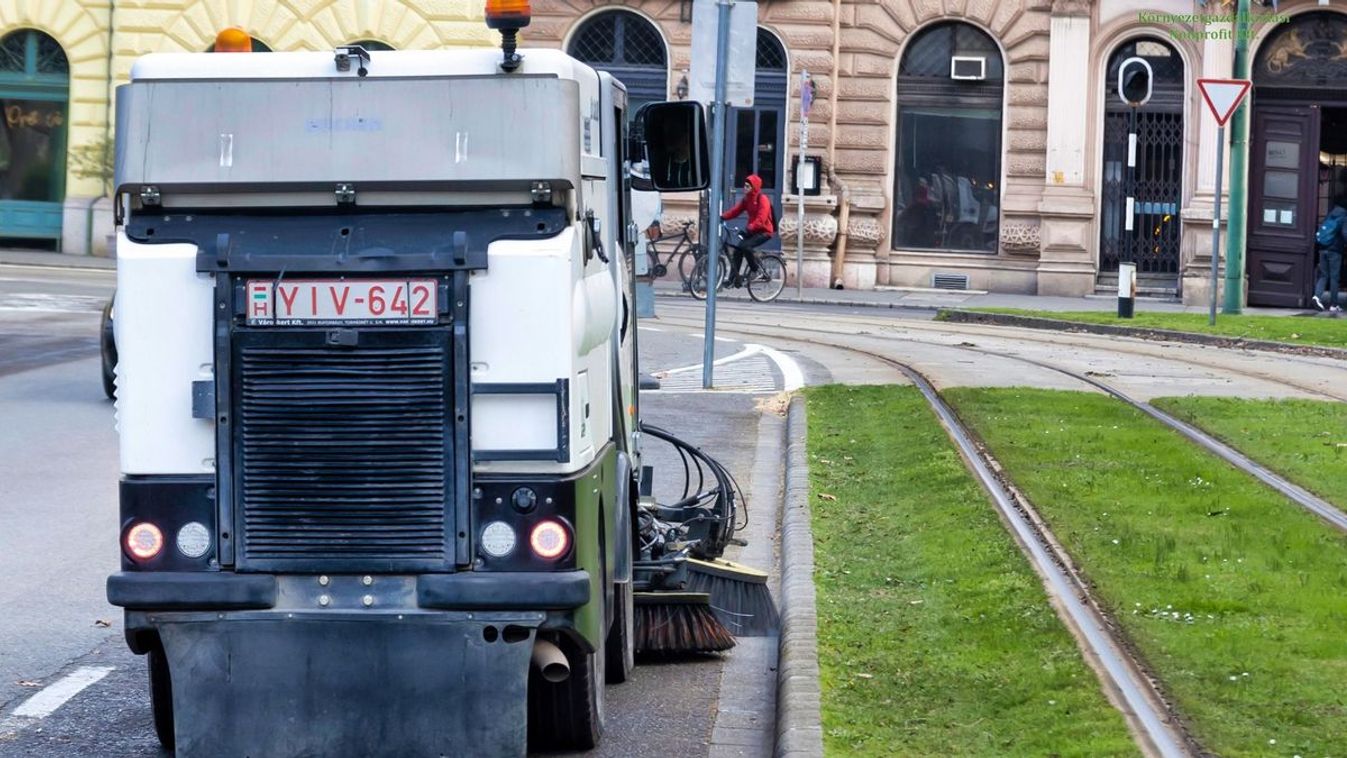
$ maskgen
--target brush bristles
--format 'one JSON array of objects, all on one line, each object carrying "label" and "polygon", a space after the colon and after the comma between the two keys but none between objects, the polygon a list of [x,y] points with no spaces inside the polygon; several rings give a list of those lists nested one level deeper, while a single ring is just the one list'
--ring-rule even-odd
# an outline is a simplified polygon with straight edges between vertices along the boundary
[{"label": "brush bristles", "polygon": [[713,572],[701,570],[702,566],[697,562],[689,561],[688,590],[710,595],[710,606],[717,618],[736,636],[769,636],[777,632],[779,624],[779,614],[766,584],[758,580],[756,574],[748,574],[742,579],[735,578],[722,566]]},{"label": "brush bristles", "polygon": [[706,596],[683,593],[669,596],[670,602],[663,603],[661,594],[638,593],[635,611],[635,652],[639,654],[653,653],[664,654],[720,652],[732,648],[735,643],[734,637],[718,619],[706,602]]},{"label": "brush bristles", "polygon": [[696,571],[739,581],[761,584],[765,584],[769,578],[767,573],[747,566],[722,559],[715,559],[709,561],[689,558],[687,562],[689,569]]}]

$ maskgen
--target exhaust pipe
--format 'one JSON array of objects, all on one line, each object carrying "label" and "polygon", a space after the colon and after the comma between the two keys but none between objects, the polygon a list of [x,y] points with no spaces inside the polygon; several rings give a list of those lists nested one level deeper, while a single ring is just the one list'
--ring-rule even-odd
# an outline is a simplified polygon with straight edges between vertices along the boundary
[{"label": "exhaust pipe", "polygon": [[566,680],[570,674],[570,666],[564,654],[554,643],[541,639],[536,639],[531,660],[533,665],[547,682],[554,683],[559,683]]}]

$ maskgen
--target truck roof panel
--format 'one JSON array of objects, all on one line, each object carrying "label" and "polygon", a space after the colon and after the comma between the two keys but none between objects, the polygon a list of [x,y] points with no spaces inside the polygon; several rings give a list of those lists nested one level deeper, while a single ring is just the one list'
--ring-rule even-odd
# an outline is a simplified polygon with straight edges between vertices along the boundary
[{"label": "truck roof panel", "polygon": [[[354,78],[358,76],[355,64],[346,72],[337,72],[332,51],[317,52],[229,53],[154,53],[138,58],[131,72],[131,81],[331,78]],[[502,53],[496,48],[463,48],[431,51],[373,51],[367,69],[369,77],[412,77],[475,76],[498,74]],[[517,73],[536,75],[552,74],[564,79],[592,78],[593,70],[560,51],[552,49],[520,49],[524,61]]]}]

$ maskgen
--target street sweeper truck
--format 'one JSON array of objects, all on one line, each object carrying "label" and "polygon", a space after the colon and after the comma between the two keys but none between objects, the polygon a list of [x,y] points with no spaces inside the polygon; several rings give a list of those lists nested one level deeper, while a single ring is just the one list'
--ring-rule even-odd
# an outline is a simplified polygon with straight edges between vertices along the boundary
[{"label": "street sweeper truck", "polygon": [[[717,557],[733,528],[737,489],[727,480],[668,509],[652,505],[641,455],[628,163],[638,149],[651,169],[654,190],[697,191],[709,181],[704,115],[695,103],[653,103],[637,117],[646,137],[629,144],[627,100],[621,83],[554,50],[515,51],[514,32],[528,22],[526,2],[488,2],[487,24],[502,31],[504,54],[494,50],[374,52],[347,46],[331,52],[148,55],[117,93],[118,284],[114,324],[122,570],[108,579],[108,600],[125,609],[125,636],[133,652],[147,656],[155,730],[179,756],[521,755],[529,748],[582,749],[596,744],[603,728],[603,684],[626,678],[636,645],[634,594],[687,588],[688,559]],[[673,605],[692,607],[693,633],[654,648],[727,647],[704,592],[679,595]],[[251,47],[223,36],[216,50]]]}]

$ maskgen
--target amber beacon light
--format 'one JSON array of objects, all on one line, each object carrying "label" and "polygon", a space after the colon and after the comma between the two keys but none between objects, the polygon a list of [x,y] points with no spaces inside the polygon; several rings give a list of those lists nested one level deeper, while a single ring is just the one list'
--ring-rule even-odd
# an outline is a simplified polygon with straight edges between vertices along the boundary
[{"label": "amber beacon light", "polygon": [[252,40],[249,34],[242,28],[234,26],[220,31],[216,38],[213,50],[215,52],[243,53],[252,52]]},{"label": "amber beacon light", "polygon": [[518,68],[522,59],[516,53],[517,31],[529,25],[531,18],[530,0],[487,0],[484,14],[488,28],[499,30],[502,36],[502,49],[504,57],[501,63],[502,70],[509,72]]}]

